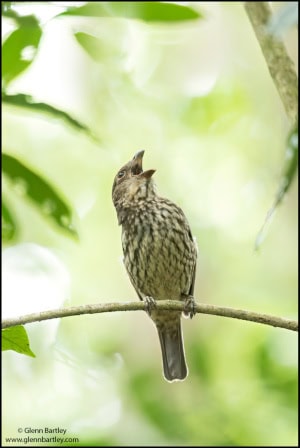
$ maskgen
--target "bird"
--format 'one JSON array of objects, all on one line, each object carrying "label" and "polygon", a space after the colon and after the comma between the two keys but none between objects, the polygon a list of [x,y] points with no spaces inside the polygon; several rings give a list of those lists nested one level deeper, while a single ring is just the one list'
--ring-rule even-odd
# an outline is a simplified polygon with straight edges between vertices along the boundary
[{"label": "bird", "polygon": [[145,150],[141,150],[136,153],[133,158],[118,171],[114,179],[112,190],[112,200],[117,213],[118,224],[122,226],[121,238],[123,253],[123,261],[130,280],[140,300],[144,301],[147,305],[146,309],[156,327],[158,333],[162,355],[163,373],[166,380],[170,382],[183,380],[188,376],[188,371],[185,356],[181,324],[182,311],[166,310],[160,310],[155,307],[156,301],[165,300],[185,301],[183,316],[192,318],[195,313],[194,287],[195,282],[197,255],[198,250],[196,242],[192,235],[188,221],[181,208],[171,201],[159,195],[153,177],[156,170],[150,169],[143,171],[142,163]]}]

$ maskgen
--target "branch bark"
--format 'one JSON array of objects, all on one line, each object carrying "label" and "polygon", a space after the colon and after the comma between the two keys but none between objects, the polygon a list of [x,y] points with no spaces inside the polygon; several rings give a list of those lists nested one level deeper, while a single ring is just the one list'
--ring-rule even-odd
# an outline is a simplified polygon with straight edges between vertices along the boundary
[{"label": "branch bark", "polygon": [[[141,310],[146,311],[146,306],[144,302],[140,302],[114,303],[106,303],[86,305],[81,306],[56,309],[3,320],[2,325],[3,329],[9,327],[58,318],[66,317],[89,314],[95,314],[108,312],[125,311],[136,311]],[[298,331],[298,322],[293,320],[249,311],[201,303],[196,303],[196,313],[213,315],[250,321],[276,327],[287,329],[293,331]],[[156,302],[156,308],[162,310],[173,310],[184,311],[185,305],[183,302],[167,300]]]},{"label": "branch bark", "polygon": [[245,9],[254,30],[269,69],[271,75],[282,101],[288,117],[294,125],[298,118],[298,87],[297,76],[294,68],[294,64],[289,56],[283,43],[279,40],[267,32],[266,27],[271,16],[271,10],[268,2],[245,2]]}]

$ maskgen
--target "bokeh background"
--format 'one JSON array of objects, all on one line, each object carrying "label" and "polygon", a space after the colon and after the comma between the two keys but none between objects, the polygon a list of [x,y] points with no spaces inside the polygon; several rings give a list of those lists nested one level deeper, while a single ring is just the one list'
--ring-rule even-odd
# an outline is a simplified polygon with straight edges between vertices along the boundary
[{"label": "bokeh background", "polygon": [[[254,250],[255,239],[274,198],[284,163],[286,140],[290,125],[243,6],[239,3],[221,2],[189,2],[190,6],[201,14],[201,18],[172,23],[105,17],[55,16],[71,5],[80,6],[82,2],[24,2],[13,6],[20,15],[34,14],[41,23],[43,34],[34,62],[8,85],[9,93],[23,93],[66,112],[89,128],[93,136],[49,115],[4,104],[2,123],[4,152],[17,158],[53,185],[72,207],[79,240],[72,238],[49,220],[49,210],[40,210],[28,200],[24,186],[3,177],[3,193],[14,212],[18,226],[15,238],[3,246],[3,317],[72,305],[137,300],[122,263],[120,232],[111,198],[111,187],[116,171],[140,149],[145,149],[144,167],[157,169],[155,176],[159,192],[181,206],[188,218],[199,248],[195,296],[198,301],[294,318],[297,313],[297,186],[295,181],[277,211],[259,251]],[[297,338],[295,332],[214,316],[198,315],[192,320],[183,320],[183,326],[189,375],[186,381],[169,384],[163,379],[159,343],[154,327],[144,311],[73,317],[26,325],[35,359],[9,350],[3,353],[3,445],[6,437],[19,437],[18,428],[66,428],[68,437],[78,437],[83,446],[119,445],[284,446],[297,445]],[[284,36],[289,53],[296,63],[297,37],[295,30],[289,30]],[[6,16],[3,20],[3,41],[17,25]],[[84,45],[83,32],[97,38],[97,45],[90,48]]]}]

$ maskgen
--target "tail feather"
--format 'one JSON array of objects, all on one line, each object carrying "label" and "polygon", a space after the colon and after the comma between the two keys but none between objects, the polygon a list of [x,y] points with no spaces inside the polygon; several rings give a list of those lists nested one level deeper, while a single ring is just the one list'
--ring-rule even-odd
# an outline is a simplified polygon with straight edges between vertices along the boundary
[{"label": "tail feather", "polygon": [[158,333],[161,347],[162,354],[164,375],[166,380],[170,381],[179,380],[184,380],[188,374],[188,370],[186,365],[184,352],[182,332],[181,331],[181,324],[180,319],[174,329],[174,325],[170,328],[157,328]]}]

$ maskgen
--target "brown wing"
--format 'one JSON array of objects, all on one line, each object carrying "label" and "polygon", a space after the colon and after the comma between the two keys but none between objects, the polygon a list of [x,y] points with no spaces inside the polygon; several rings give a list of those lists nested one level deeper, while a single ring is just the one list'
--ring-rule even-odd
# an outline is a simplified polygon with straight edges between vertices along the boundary
[{"label": "brown wing", "polygon": [[187,304],[188,308],[187,309],[183,311],[183,316],[192,318],[193,317],[195,313],[194,309],[195,305],[194,290],[196,274],[197,256],[197,246],[195,241],[192,236],[190,229],[189,231],[189,236],[191,240],[192,240],[195,247],[195,259],[193,269],[191,282],[189,291],[188,296],[185,297],[186,301],[187,299]]},{"label": "brown wing", "polygon": [[193,296],[194,292],[195,281],[196,273],[196,259],[194,265],[193,269],[192,280],[189,291],[189,295],[192,296]]},{"label": "brown wing", "polygon": [[197,245],[193,237],[190,228],[189,230],[189,237],[193,243],[195,247],[195,262],[193,268],[192,279],[189,291],[189,295],[192,296],[193,296],[194,292],[195,280],[196,274],[197,256]]}]

